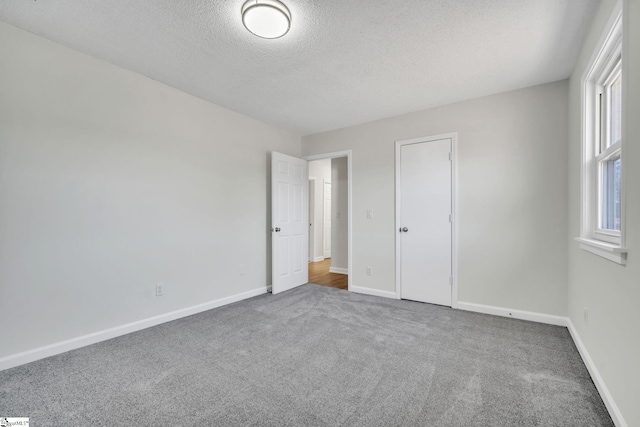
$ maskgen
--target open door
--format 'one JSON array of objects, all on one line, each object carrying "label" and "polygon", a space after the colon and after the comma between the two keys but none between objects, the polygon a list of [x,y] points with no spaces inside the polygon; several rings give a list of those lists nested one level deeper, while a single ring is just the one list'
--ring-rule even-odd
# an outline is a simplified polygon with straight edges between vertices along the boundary
[{"label": "open door", "polygon": [[272,293],[274,294],[288,290],[308,282],[308,249],[309,199],[308,168],[307,161],[272,151]]}]

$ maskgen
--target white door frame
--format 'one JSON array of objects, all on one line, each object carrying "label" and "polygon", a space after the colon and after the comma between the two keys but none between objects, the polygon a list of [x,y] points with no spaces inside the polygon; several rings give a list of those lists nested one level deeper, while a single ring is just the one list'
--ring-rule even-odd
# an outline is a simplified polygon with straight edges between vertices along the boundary
[{"label": "white door frame", "polygon": [[452,204],[451,208],[452,216],[451,222],[452,226],[452,296],[451,300],[452,308],[458,308],[458,235],[457,188],[457,132],[449,133],[398,141],[395,142],[395,227],[396,236],[395,240],[396,252],[396,299],[401,299],[401,270],[400,237],[398,231],[401,226],[400,222],[401,216],[400,202],[401,198],[400,154],[401,146],[406,145],[445,139],[451,139],[451,162]]},{"label": "white door frame", "polygon": [[327,153],[304,156],[302,158],[308,161],[347,157],[347,169],[348,205],[347,209],[348,217],[348,246],[347,250],[348,254],[348,291],[351,291],[353,287],[352,278],[353,278],[352,271],[353,256],[352,255],[352,232],[353,228],[352,223],[352,211],[353,207],[352,198],[352,150],[340,151]]}]

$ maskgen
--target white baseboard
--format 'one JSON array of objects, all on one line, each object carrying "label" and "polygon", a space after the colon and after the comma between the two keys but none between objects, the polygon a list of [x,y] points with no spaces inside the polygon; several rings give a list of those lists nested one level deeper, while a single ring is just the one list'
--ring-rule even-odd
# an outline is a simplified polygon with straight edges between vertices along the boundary
[{"label": "white baseboard", "polygon": [[334,273],[348,275],[348,269],[346,268],[334,267],[330,267],[329,271],[330,273]]},{"label": "white baseboard", "polygon": [[567,326],[569,331],[578,350],[605,405],[616,427],[626,427],[628,426],[614,400],[604,382],[595,364],[591,358],[570,318],[567,318]]},{"label": "white baseboard", "polygon": [[570,318],[566,317],[503,308],[463,302],[458,301],[458,309],[513,318],[567,327],[576,346],[607,409],[616,427],[626,427],[628,426],[615,402],[598,371],[596,366],[590,356]]},{"label": "white baseboard", "polygon": [[[67,340],[16,354],[0,358],[0,371],[55,355],[161,324],[243,300],[266,293],[267,286],[227,297],[134,322]],[[628,427],[628,426],[582,341],[570,318],[524,311],[464,302],[458,302],[458,308],[463,310],[514,318],[567,327],[577,348],[606,407],[616,427]],[[357,293],[387,298],[397,299],[396,293],[369,288],[353,286],[348,290]]]},{"label": "white baseboard", "polygon": [[457,306],[458,309],[462,310],[494,315],[519,319],[560,326],[567,326],[567,318],[562,316],[558,316],[512,309],[505,308],[458,301]]},{"label": "white baseboard", "polygon": [[319,257],[315,257],[313,260],[313,262],[317,262],[324,261],[325,259],[325,258],[321,256]]},{"label": "white baseboard", "polygon": [[201,304],[119,326],[78,337],[45,346],[0,358],[0,371],[62,353],[96,343],[178,319],[236,302],[266,293],[267,287],[260,288]]},{"label": "white baseboard", "polygon": [[395,292],[384,291],[375,289],[355,286],[350,286],[349,291],[362,294],[375,296],[394,299],[397,299]]}]

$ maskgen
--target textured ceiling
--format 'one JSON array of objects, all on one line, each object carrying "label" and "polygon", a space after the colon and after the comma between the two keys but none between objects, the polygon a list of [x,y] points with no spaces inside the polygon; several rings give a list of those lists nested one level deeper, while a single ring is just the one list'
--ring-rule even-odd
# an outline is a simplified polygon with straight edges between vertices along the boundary
[{"label": "textured ceiling", "polygon": [[397,115],[471,98],[563,79],[571,73],[580,46],[599,0],[284,0],[292,14],[291,30],[284,38],[273,40],[261,39],[248,32],[241,24],[240,9],[245,0],[0,0],[0,20],[162,82],[222,106],[290,131],[304,135]]}]

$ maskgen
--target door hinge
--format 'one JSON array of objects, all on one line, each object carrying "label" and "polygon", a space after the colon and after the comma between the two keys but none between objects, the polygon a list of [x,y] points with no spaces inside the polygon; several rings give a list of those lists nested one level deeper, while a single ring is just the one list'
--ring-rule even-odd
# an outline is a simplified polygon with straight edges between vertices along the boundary
[{"label": "door hinge", "polygon": [[452,160],[452,154],[450,151],[448,156],[450,161]]},{"label": "door hinge", "polygon": [[449,221],[451,224],[452,220],[452,216],[453,215],[449,214]]},{"label": "door hinge", "polygon": [[450,281],[449,279],[450,285],[451,287],[453,283],[453,278],[454,277],[450,276]]}]

